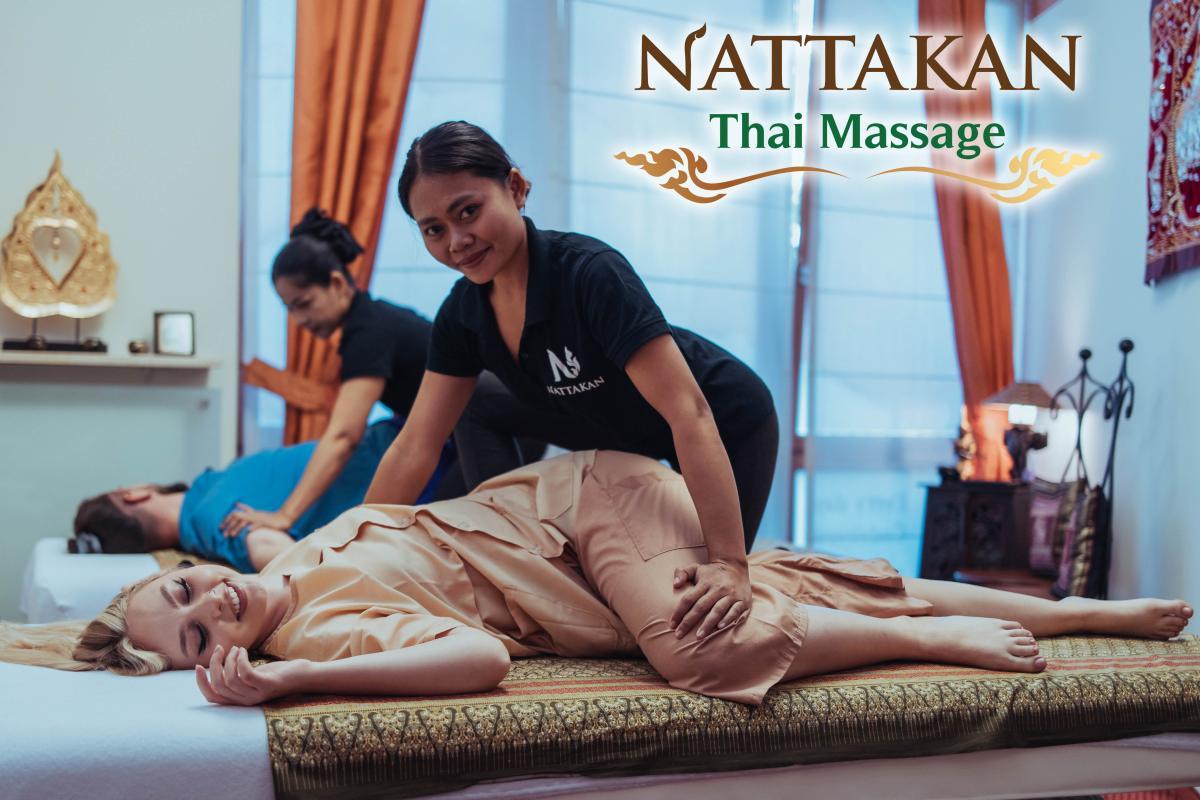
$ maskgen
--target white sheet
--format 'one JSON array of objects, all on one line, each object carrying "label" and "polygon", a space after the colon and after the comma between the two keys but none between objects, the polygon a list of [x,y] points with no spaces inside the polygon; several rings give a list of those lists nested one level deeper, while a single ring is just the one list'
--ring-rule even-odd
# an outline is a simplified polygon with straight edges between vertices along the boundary
[{"label": "white sheet", "polygon": [[[5,798],[87,798],[91,800],[138,798],[273,798],[265,722],[260,710],[212,706],[204,702],[189,671],[127,679],[106,673],[72,673],[0,663],[0,784]],[[441,796],[449,800],[541,800],[582,796],[656,800],[722,800],[739,797],[836,800],[875,796],[898,800],[932,800],[936,798],[1004,798],[1086,794],[1200,784],[1200,734],[1170,734],[1117,741],[915,758],[831,763],[739,772],[599,778],[559,776],[486,783]]]},{"label": "white sheet", "polygon": [[77,673],[0,663],[0,795],[7,799],[80,798],[95,800],[171,797],[178,800],[224,798],[270,799],[274,796],[263,713],[257,708],[216,707],[205,702],[188,670],[153,676],[128,678],[101,672]]},{"label": "white sheet", "polygon": [[158,570],[157,562],[151,554],[71,554],[67,549],[67,538],[43,538],[36,543],[25,571],[19,606],[29,623],[42,623],[68,619],[91,619],[97,615],[123,586]]}]

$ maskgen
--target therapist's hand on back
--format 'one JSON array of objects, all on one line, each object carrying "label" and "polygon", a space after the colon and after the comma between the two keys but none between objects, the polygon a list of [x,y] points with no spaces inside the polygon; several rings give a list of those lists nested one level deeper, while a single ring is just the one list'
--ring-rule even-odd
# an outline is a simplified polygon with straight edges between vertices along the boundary
[{"label": "therapist's hand on back", "polygon": [[225,537],[230,538],[237,536],[244,530],[252,530],[262,528],[269,528],[282,531],[288,531],[296,521],[280,511],[262,511],[256,510],[242,503],[238,503],[233,511],[229,513],[221,523],[220,528]]},{"label": "therapist's hand on back", "polygon": [[673,585],[676,590],[692,584],[682,595],[669,623],[679,639],[695,628],[697,638],[702,638],[714,632],[739,623],[748,615],[751,603],[751,589],[746,564],[737,565],[718,561],[675,569]]}]

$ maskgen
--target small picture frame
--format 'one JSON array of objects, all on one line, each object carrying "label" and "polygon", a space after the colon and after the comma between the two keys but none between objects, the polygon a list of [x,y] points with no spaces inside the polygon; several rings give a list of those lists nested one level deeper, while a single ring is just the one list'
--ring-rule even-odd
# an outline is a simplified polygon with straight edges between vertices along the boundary
[{"label": "small picture frame", "polygon": [[194,316],[192,312],[174,311],[165,311],[154,313],[154,353],[162,355],[195,356],[195,341]]}]

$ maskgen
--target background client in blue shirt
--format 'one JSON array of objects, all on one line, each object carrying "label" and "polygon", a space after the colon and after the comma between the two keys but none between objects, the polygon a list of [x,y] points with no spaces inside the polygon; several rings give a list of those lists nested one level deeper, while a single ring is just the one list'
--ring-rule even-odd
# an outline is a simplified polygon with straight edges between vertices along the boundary
[{"label": "background client in blue shirt", "polygon": [[[380,461],[399,430],[400,422],[386,419],[369,427],[336,479],[286,531],[263,528],[225,536],[221,523],[238,504],[258,508],[278,507],[296,487],[318,444],[314,441],[258,453],[235,460],[224,470],[207,470],[191,484],[149,484],[114,490],[81,502],[75,518],[72,552],[132,553],[174,547],[208,558],[226,561],[244,573],[258,570],[292,540],[297,540],[328,523],[344,511],[360,503]],[[430,501],[451,457],[445,451],[438,469],[422,493],[421,503]]]}]

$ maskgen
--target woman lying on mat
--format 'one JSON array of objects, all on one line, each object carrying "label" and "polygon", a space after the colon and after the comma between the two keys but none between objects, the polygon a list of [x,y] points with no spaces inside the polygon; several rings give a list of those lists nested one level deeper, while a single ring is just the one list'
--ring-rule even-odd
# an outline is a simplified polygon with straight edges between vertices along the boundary
[{"label": "woman lying on mat", "polygon": [[[1167,639],[1180,634],[1194,611],[1181,601],[1069,599],[1057,602],[961,584],[903,578],[883,560],[860,561],[778,551],[757,552],[749,556],[753,598],[748,614],[741,603],[698,595],[683,618],[670,617],[681,597],[696,593],[695,569],[707,559],[698,518],[682,476],[646,457],[609,451],[584,451],[536,463],[486,481],[465,498],[414,506],[366,506],[354,509],[281,554],[255,577],[208,565],[180,568],[153,576],[127,589],[79,635],[82,622],[35,628],[3,626],[2,659],[77,670],[108,669],[130,675],[193,667],[202,694],[213,703],[252,705],[297,692],[393,695],[450,694],[493,690],[505,676],[513,655],[612,656],[642,653],[673,687],[756,705],[777,682],[889,660],[935,661],[1006,671],[1039,672],[1047,667],[1034,637],[1083,632]],[[251,652],[283,659],[254,665]]]}]

